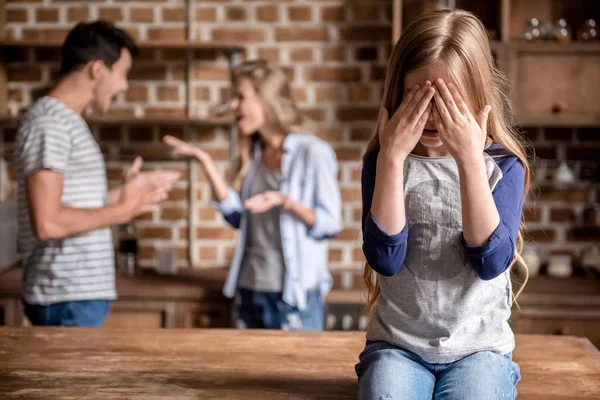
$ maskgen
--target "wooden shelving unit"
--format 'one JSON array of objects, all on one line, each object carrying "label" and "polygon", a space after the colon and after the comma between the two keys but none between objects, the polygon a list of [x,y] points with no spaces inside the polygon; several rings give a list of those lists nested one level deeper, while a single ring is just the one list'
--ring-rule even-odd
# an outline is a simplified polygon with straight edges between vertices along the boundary
[{"label": "wooden shelving unit", "polygon": [[[537,276],[529,279],[528,283],[512,308],[512,314],[509,321],[515,333],[551,334],[584,336],[589,338],[596,346],[600,346],[600,280],[588,278],[575,277],[567,278],[553,278],[545,276]],[[334,290],[327,295],[326,312],[328,319],[333,316],[337,322],[334,328],[342,330],[341,323],[345,315],[353,322],[350,330],[362,329],[359,323],[360,319],[365,317],[366,297],[365,290]],[[513,282],[513,290],[519,289],[519,283]]]},{"label": "wooden shelving unit", "polygon": [[[157,125],[162,126],[178,126],[201,127],[227,127],[233,124],[234,121],[228,118],[195,118],[166,116],[137,118],[133,117],[107,116],[93,116],[85,118],[89,125],[116,125],[139,126]],[[17,126],[22,118],[4,115],[0,115],[0,125],[9,126]]]},{"label": "wooden shelving unit", "polygon": [[[405,25],[419,13],[435,9],[442,3],[453,3],[455,7],[471,11],[481,19],[490,33],[492,51],[497,58],[500,69],[510,77],[512,82],[512,101],[518,116],[518,124],[525,126],[568,127],[600,126],[600,104],[597,100],[597,90],[600,85],[600,42],[582,42],[576,40],[576,32],[586,18],[600,19],[600,3],[592,1],[543,0],[493,0],[485,3],[475,0],[440,1],[436,0],[393,0],[393,43],[398,40]],[[564,17],[572,30],[572,40],[568,42],[537,41],[527,41],[520,39],[528,20],[535,17],[542,23],[547,21],[554,22]]]},{"label": "wooden shelving unit", "polygon": [[[243,48],[232,43],[218,42],[195,42],[191,41],[181,42],[174,42],[158,41],[156,42],[143,42],[137,43],[141,49],[158,50],[173,49],[184,50],[188,68],[186,75],[186,99],[187,117],[156,116],[136,118],[110,117],[95,116],[85,119],[92,123],[100,124],[115,123],[129,125],[167,124],[189,126],[218,126],[231,125],[233,120],[225,118],[199,118],[191,115],[191,92],[192,74],[190,70],[194,52],[203,51],[223,51],[227,56],[231,70],[240,62]],[[3,60],[0,64],[0,125],[13,124],[18,123],[18,117],[7,116],[7,88],[5,62],[11,60]],[[20,41],[0,40],[0,60],[3,50],[9,49],[53,49],[58,51],[63,43],[35,41]],[[231,136],[232,141],[236,140],[237,134]]]},{"label": "wooden shelving unit", "polygon": [[[243,52],[243,47],[231,42],[201,42],[187,41],[183,42],[163,41],[144,41],[135,43],[142,49],[172,49],[195,50],[207,50],[231,52]],[[36,40],[0,40],[0,50],[14,48],[28,49],[37,48],[58,49],[62,46],[62,42],[47,42]]]}]

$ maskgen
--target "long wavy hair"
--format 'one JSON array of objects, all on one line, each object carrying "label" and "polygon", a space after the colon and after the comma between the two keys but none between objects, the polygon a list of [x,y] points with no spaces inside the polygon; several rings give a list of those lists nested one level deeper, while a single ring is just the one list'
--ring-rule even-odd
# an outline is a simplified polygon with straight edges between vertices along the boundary
[{"label": "long wavy hair", "polygon": [[[302,116],[292,97],[292,93],[287,75],[283,70],[267,63],[263,60],[245,61],[235,68],[232,74],[231,84],[235,87],[241,80],[246,79],[252,84],[264,106],[267,112],[267,118],[283,135],[293,131],[299,133],[311,133],[314,127],[311,121]],[[238,158],[235,166],[231,171],[230,180],[234,187],[239,189],[249,168],[254,144],[259,138],[258,133],[247,137],[239,136],[238,141]]]},{"label": "long wavy hair", "polygon": [[[407,26],[400,39],[393,48],[387,68],[382,106],[386,108],[390,116],[399,108],[403,96],[405,76],[410,72],[436,65],[442,65],[452,81],[457,87],[470,111],[476,116],[485,105],[491,105],[487,128],[488,141],[498,143],[520,159],[525,169],[525,198],[528,194],[531,178],[531,169],[527,160],[524,143],[513,127],[514,115],[508,94],[508,79],[495,67],[486,30],[480,20],[471,13],[463,10],[438,10],[422,14],[416,18]],[[380,290],[376,274],[366,262],[363,275],[368,291],[367,303],[369,315],[373,309],[380,294]],[[511,269],[517,264],[523,267],[525,272],[525,282],[514,296],[514,300],[520,294],[527,280],[528,272],[521,255],[524,243],[523,232],[523,222],[521,222]],[[380,146],[377,127],[364,155],[363,160]]]}]

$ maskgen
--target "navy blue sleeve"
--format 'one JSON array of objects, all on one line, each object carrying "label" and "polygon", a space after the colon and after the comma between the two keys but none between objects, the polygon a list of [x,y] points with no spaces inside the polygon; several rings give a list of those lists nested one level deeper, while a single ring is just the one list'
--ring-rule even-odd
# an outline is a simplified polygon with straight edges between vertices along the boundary
[{"label": "navy blue sleeve", "polygon": [[224,215],[224,218],[233,228],[238,229],[240,228],[241,218],[241,213],[238,211],[236,211],[232,213],[227,215]]},{"label": "navy blue sleeve", "polygon": [[212,205],[216,208],[223,214],[224,218],[233,228],[238,229],[240,228],[242,214],[244,211],[243,205],[239,193],[233,189],[234,188],[229,187],[227,197],[221,202],[213,200]]},{"label": "navy blue sleeve", "polygon": [[399,234],[389,235],[381,229],[376,221],[372,216],[370,212],[372,202],[375,183],[377,156],[377,151],[365,157],[361,176],[362,204],[363,208],[362,213],[363,252],[367,261],[372,268],[378,273],[385,276],[393,276],[399,271],[405,260],[408,234],[407,223],[405,227]]},{"label": "navy blue sleeve", "polygon": [[463,238],[462,242],[468,258],[476,274],[483,280],[492,280],[506,271],[513,261],[517,236],[521,220],[522,212],[524,188],[524,167],[520,160],[513,155],[493,158],[504,174],[495,187],[492,193],[500,218],[500,223],[485,244],[478,246],[468,246]]}]

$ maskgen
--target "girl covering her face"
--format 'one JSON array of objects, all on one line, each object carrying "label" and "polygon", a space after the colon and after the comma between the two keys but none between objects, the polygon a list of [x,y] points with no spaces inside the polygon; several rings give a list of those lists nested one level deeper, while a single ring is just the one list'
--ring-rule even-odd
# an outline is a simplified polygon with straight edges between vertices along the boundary
[{"label": "girl covering her face", "polygon": [[421,15],[409,25],[394,48],[389,61],[382,106],[376,132],[365,153],[362,175],[363,207],[363,249],[367,262],[364,275],[369,292],[370,321],[367,332],[367,343],[355,370],[359,378],[359,399],[491,399],[516,397],[516,384],[520,378],[518,365],[511,360],[515,337],[508,324],[512,301],[510,269],[519,256],[523,243],[520,227],[523,201],[528,190],[530,171],[523,148],[511,126],[511,108],[505,93],[505,80],[495,68],[485,28],[475,16],[463,10],[442,10]]}]

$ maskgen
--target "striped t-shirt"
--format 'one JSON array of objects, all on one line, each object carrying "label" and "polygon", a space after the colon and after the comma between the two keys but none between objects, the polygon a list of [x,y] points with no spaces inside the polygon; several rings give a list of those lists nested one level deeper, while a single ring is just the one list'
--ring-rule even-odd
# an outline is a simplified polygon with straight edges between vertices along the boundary
[{"label": "striped t-shirt", "polygon": [[45,305],[64,301],[110,299],[116,298],[113,242],[110,228],[103,228],[61,239],[44,241],[37,239],[31,228],[26,187],[26,177],[45,168],[63,174],[64,183],[61,201],[63,205],[78,208],[100,208],[107,204],[107,182],[105,164],[101,151],[84,119],[73,110],[55,98],[44,96],[30,107],[19,128],[15,153],[18,187],[19,250],[25,255],[22,296],[27,303]]}]

